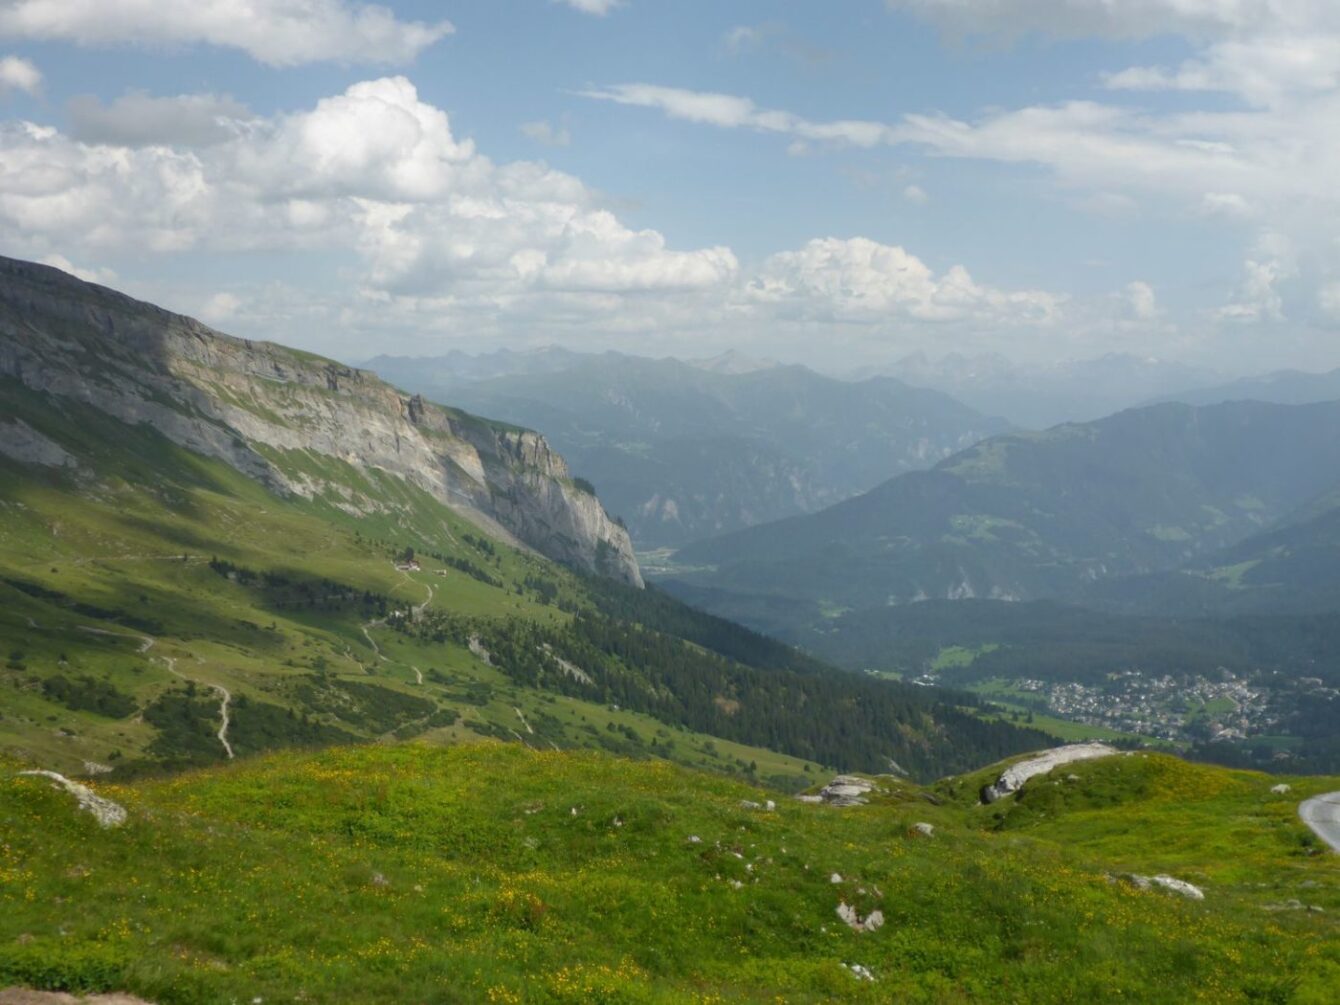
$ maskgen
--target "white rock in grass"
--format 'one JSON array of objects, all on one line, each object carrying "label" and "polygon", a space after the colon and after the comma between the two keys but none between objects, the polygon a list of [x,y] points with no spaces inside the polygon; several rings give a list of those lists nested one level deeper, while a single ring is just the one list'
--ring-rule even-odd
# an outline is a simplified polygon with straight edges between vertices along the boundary
[{"label": "white rock in grass", "polygon": [[933,837],[935,828],[932,824],[925,822],[917,822],[913,826],[914,831],[926,837]]},{"label": "white rock in grass", "polygon": [[1205,895],[1201,889],[1190,883],[1164,874],[1153,876],[1152,881],[1155,885],[1171,892],[1177,893],[1189,899],[1198,900],[1205,900]]},{"label": "white rock in grass", "polygon": [[874,982],[875,978],[872,972],[867,968],[860,964],[842,964],[856,979],[870,982]]},{"label": "white rock in grass", "polygon": [[877,909],[871,912],[866,918],[862,919],[854,907],[841,901],[836,911],[840,919],[856,932],[874,932],[883,926],[885,920],[882,911]]},{"label": "white rock in grass", "polygon": [[1284,783],[1280,783],[1271,787],[1270,792],[1273,794],[1285,794],[1291,792],[1291,785]]},{"label": "white rock in grass", "polygon": [[73,781],[56,772],[45,770],[28,770],[18,773],[25,776],[38,776],[48,778],[75,797],[80,808],[92,814],[101,826],[108,828],[120,826],[126,822],[127,814],[125,808],[110,800],[97,795],[88,787]]},{"label": "white rock in grass", "polygon": [[1043,752],[1037,756],[1020,761],[1007,768],[996,782],[983,788],[980,801],[988,804],[1019,790],[1030,778],[1048,773],[1058,766],[1076,761],[1112,756],[1118,753],[1113,747],[1101,743],[1070,744]]}]

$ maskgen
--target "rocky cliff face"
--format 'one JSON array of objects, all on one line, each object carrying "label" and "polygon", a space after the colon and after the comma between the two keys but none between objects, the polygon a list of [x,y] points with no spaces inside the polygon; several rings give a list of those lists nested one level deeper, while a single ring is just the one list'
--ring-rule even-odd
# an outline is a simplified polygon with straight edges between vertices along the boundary
[{"label": "rocky cliff face", "polygon": [[78,400],[130,424],[145,423],[181,446],[224,461],[278,493],[331,498],[350,512],[394,509],[395,502],[359,490],[337,474],[348,468],[384,472],[417,486],[494,535],[528,546],[553,559],[641,586],[641,578],[627,532],[608,517],[598,499],[575,486],[563,460],[534,432],[485,420],[402,393],[371,374],[278,345],[232,338],[193,320],[36,264],[0,258],[0,374],[50,396]]}]

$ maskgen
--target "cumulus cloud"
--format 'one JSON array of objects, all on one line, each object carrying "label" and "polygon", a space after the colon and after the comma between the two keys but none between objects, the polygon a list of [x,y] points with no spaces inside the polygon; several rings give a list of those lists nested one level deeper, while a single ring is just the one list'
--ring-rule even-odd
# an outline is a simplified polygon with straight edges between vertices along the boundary
[{"label": "cumulus cloud", "polygon": [[198,249],[351,248],[362,258],[369,284],[388,291],[466,297],[486,294],[495,304],[539,291],[598,292],[695,289],[729,281],[739,266],[728,248],[673,251],[656,231],[628,229],[578,179],[530,162],[497,165],[452,133],[446,113],[421,101],[409,80],[396,77],[358,83],[305,112],[225,122],[217,142],[192,148],[181,135],[176,145],[91,144],[31,123],[9,123],[0,130],[0,224],[35,247],[136,248],[162,252]]},{"label": "cumulus cloud", "polygon": [[0,37],[34,40],[56,40],[88,45],[125,44],[170,46],[204,44],[240,49],[265,65],[290,66],[326,60],[366,63],[402,64],[412,61],[422,50],[455,30],[447,20],[430,23],[401,21],[385,6],[336,0],[212,0],[206,3],[165,3],[160,0],[6,0],[0,4]]},{"label": "cumulus cloud", "polygon": [[1059,318],[1064,298],[1041,291],[1005,291],[977,284],[963,266],[955,265],[938,277],[922,260],[901,247],[882,244],[866,238],[829,238],[812,240],[799,250],[779,253],[768,258],[748,286],[747,295],[753,303],[777,308],[784,315],[834,321],[881,321],[910,320],[939,323],[965,321],[1024,324],[1049,324]]},{"label": "cumulus cloud", "polygon": [[247,108],[230,97],[210,94],[196,94],[167,97],[155,97],[141,91],[132,91],[107,104],[92,95],[75,96],[67,104],[70,136],[83,142],[137,147],[154,144],[201,146],[222,142],[236,135],[240,122],[250,118]]},{"label": "cumulus cloud", "polygon": [[[746,270],[729,247],[674,248],[658,230],[631,228],[579,179],[535,162],[496,163],[453,132],[446,112],[424,101],[407,78],[390,77],[358,83],[303,110],[259,117],[214,98],[155,99],[142,96],[89,108],[78,136],[23,121],[0,124],[0,227],[11,251],[33,257],[61,254],[105,260],[108,256],[263,251],[343,257],[343,283],[319,302],[308,292],[270,284],[195,289],[188,299],[203,317],[264,337],[286,337],[280,324],[299,323],[326,331],[400,331],[406,339],[434,332],[467,330],[473,335],[543,331],[591,342],[610,332],[652,340],[707,331],[784,330],[801,340],[812,337],[812,326],[839,321],[849,330],[878,330],[886,323],[975,326],[1048,326],[1060,315],[1064,298],[1042,291],[1001,289],[975,281],[961,265],[938,274],[905,249],[862,238],[816,240]],[[143,102],[156,126],[131,131],[116,115]]]},{"label": "cumulus cloud", "polygon": [[19,91],[35,96],[40,92],[43,78],[41,73],[31,61],[11,55],[0,58],[0,98],[14,91]]}]

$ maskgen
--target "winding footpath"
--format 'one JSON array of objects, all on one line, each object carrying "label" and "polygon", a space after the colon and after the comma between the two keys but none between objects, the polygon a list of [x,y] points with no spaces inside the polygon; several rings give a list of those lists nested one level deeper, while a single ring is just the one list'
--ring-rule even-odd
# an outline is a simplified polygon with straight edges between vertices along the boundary
[{"label": "winding footpath", "polygon": [[1304,801],[1299,805],[1299,816],[1333,851],[1340,852],[1340,791],[1320,795]]},{"label": "winding footpath", "polygon": [[228,759],[235,759],[235,754],[227,735],[229,727],[231,722],[229,708],[231,700],[231,694],[227,688],[217,683],[201,682],[194,681],[176,669],[176,657],[162,657],[170,673],[183,680],[193,683],[203,683],[218,693],[220,697],[220,715],[221,725],[216,735],[224,749]]},{"label": "winding footpath", "polygon": [[91,634],[117,638],[128,638],[138,640],[140,644],[138,651],[144,654],[155,645],[157,640],[151,636],[122,632],[117,632],[90,626],[76,626],[78,630]]}]

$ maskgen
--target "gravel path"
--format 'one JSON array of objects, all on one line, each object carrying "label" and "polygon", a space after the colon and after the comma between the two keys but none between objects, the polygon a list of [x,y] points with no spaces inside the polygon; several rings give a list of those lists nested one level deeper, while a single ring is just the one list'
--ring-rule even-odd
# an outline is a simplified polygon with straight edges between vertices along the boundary
[{"label": "gravel path", "polygon": [[1340,791],[1321,795],[1304,801],[1299,805],[1299,816],[1314,832],[1336,852],[1340,852]]}]

